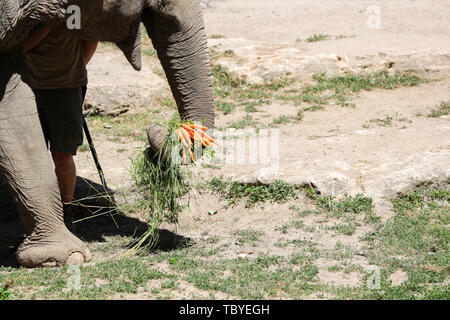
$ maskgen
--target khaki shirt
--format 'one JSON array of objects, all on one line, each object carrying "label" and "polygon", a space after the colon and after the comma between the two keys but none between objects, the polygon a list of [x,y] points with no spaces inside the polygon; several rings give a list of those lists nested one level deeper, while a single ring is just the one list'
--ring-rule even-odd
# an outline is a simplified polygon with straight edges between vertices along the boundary
[{"label": "khaki shirt", "polygon": [[75,37],[69,32],[52,31],[34,48],[25,54],[24,59],[25,66],[22,78],[30,87],[38,89],[53,89],[74,88],[87,85],[87,71],[84,57],[83,44],[82,40]]}]

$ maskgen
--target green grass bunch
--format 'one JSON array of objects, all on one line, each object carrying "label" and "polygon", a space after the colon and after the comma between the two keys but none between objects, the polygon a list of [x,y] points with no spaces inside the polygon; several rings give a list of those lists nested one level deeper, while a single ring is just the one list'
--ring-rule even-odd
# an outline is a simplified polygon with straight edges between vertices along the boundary
[{"label": "green grass bunch", "polygon": [[0,287],[0,300],[9,300],[11,297],[11,292],[9,290],[8,286],[3,286],[5,287]]},{"label": "green grass bunch", "polygon": [[439,106],[435,109],[434,108],[428,116],[430,117],[437,118],[450,115],[450,100],[448,101],[442,101]]},{"label": "green grass bunch", "polygon": [[188,205],[189,199],[183,201],[182,199],[193,187],[191,171],[188,166],[182,166],[179,154],[179,143],[176,137],[175,130],[180,127],[181,123],[180,119],[173,119],[162,124],[167,130],[168,134],[161,149],[156,153],[149,147],[141,151],[132,159],[131,166],[131,176],[142,198],[138,202],[139,211],[143,211],[147,213],[147,218],[150,225],[149,231],[144,235],[134,247],[136,249],[142,245],[149,238],[153,239],[152,244],[156,243],[157,239],[157,230],[161,223],[178,224],[178,214]]},{"label": "green grass bunch", "polygon": [[251,208],[259,204],[262,208],[267,202],[276,203],[284,203],[289,201],[298,197],[295,187],[288,184],[280,180],[277,180],[268,185],[254,185],[242,183],[234,181],[235,182],[226,181],[221,178],[213,178],[209,183],[209,188],[215,193],[220,195],[228,202],[227,206],[230,207],[237,205],[241,199],[245,199],[245,208]]}]

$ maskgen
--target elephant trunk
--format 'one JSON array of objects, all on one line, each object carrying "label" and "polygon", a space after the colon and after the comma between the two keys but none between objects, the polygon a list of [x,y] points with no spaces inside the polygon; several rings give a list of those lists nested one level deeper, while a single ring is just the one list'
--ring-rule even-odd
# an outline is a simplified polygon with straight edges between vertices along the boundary
[{"label": "elephant trunk", "polygon": [[[214,105],[210,62],[209,53],[202,14],[198,0],[177,0],[176,5],[170,1],[164,2],[149,0],[150,4],[144,11],[142,19],[164,69],[182,120],[198,122],[209,128],[208,134],[212,135],[214,126]],[[154,126],[149,128],[148,135],[150,144],[154,149],[159,149],[163,140],[161,132]]]}]

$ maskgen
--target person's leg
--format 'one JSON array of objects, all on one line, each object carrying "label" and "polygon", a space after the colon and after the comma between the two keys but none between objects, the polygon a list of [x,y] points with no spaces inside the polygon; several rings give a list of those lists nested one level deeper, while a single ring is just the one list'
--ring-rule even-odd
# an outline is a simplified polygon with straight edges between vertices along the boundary
[{"label": "person's leg", "polygon": [[72,153],[58,152],[51,152],[52,156],[55,166],[55,171],[57,176],[58,182],[59,187],[63,204],[67,204],[72,202],[75,189],[76,181],[76,169],[75,164]]},{"label": "person's leg", "polygon": [[55,167],[55,171],[57,178],[64,209],[64,219],[67,227],[73,232],[75,231],[72,224],[75,213],[72,203],[73,199],[76,182],[76,169],[73,157],[76,153],[83,140],[82,129],[82,110],[83,92],[82,88],[76,88],[74,89],[66,89],[50,90],[45,92],[46,98],[45,110],[41,112],[43,126],[50,143],[50,149]]}]

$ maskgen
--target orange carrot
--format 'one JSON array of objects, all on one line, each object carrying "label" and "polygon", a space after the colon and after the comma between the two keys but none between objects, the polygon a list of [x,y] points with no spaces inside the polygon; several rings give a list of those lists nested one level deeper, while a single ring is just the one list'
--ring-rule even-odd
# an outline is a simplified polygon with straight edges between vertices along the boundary
[{"label": "orange carrot", "polygon": [[193,124],[189,126],[193,127],[191,128],[195,128],[204,130],[208,130],[208,128],[206,127],[194,124]]},{"label": "orange carrot", "polygon": [[198,133],[202,136],[206,135],[204,134],[206,133],[201,130],[195,129],[193,130]]},{"label": "orange carrot", "polygon": [[189,131],[190,137],[195,141],[196,141],[198,137],[195,133],[195,131]]},{"label": "orange carrot", "polygon": [[194,130],[193,134],[197,141],[202,141],[203,139],[201,135],[195,130]]},{"label": "orange carrot", "polygon": [[185,140],[183,136],[180,136],[180,140],[186,148],[190,148],[190,147]]},{"label": "orange carrot", "polygon": [[185,129],[189,132],[193,131],[193,128],[190,127],[184,124],[182,124],[181,127]]},{"label": "orange carrot", "polygon": [[188,133],[191,139],[194,140],[195,140],[193,131],[189,131]]},{"label": "orange carrot", "polygon": [[202,136],[207,139],[211,142],[219,146],[221,146],[214,140],[216,139],[214,139],[210,136],[204,132],[202,132]]},{"label": "orange carrot", "polygon": [[181,128],[180,130],[182,135],[183,135],[184,138],[189,144],[190,145],[192,146],[193,145],[189,134],[184,128]]},{"label": "orange carrot", "polygon": [[205,133],[205,132],[201,130],[195,129],[196,132],[200,134],[202,135],[200,136],[204,136],[208,138],[209,139],[211,139],[211,137]]}]

